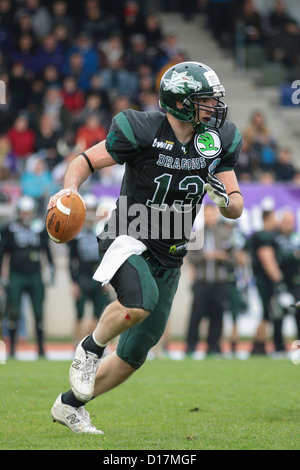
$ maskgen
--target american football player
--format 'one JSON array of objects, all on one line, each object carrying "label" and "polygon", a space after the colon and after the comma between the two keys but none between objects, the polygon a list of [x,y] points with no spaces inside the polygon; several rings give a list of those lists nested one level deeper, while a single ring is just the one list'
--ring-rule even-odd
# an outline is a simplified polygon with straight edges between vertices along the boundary
[{"label": "american football player", "polygon": [[84,227],[81,231],[74,239],[69,242],[69,261],[70,273],[72,281],[72,292],[74,296],[76,308],[76,318],[74,336],[75,342],[77,345],[84,335],[82,333],[84,329],[83,321],[85,312],[86,302],[91,301],[93,308],[93,315],[89,323],[86,327],[86,332],[93,331],[97,323],[102,312],[108,303],[108,295],[107,291],[99,282],[95,281],[92,277],[99,263],[99,257],[97,239],[97,228],[99,222],[97,218],[97,211],[99,204],[98,198],[93,194],[85,194],[84,199],[86,206],[86,219]]},{"label": "american football player", "polygon": [[[104,283],[110,282],[118,297],[105,309],[93,334],[83,339],[77,347],[69,376],[71,389],[59,395],[51,410],[53,420],[66,425],[75,433],[103,433],[93,426],[84,407],[85,403],[123,383],[143,364],[149,351],[158,341],[164,332],[180,276],[180,269],[187,249],[193,223],[206,193],[219,208],[224,217],[236,219],[243,213],[243,199],[234,170],[242,145],[241,134],[233,123],[226,121],[227,105],[222,101],[225,91],[216,73],[205,64],[189,61],[173,66],[165,72],[160,82],[159,101],[163,112],[141,112],[128,109],[115,116],[106,139],[87,150],[73,160],[65,174],[64,188],[49,199],[48,209],[54,206],[61,195],[69,195],[78,190],[91,173],[107,166],[125,163],[125,172],[117,205],[98,240],[101,264],[93,277]],[[108,342],[120,334],[117,350],[100,360]]]},{"label": "american football player", "polygon": [[5,254],[9,256],[9,276],[7,290],[7,305],[10,340],[10,356],[15,356],[15,350],[18,321],[21,314],[21,302],[23,293],[28,293],[31,301],[35,318],[36,336],[38,348],[38,355],[42,358],[45,354],[44,348],[43,311],[43,306],[45,290],[45,285],[42,275],[42,259],[44,255],[47,260],[51,280],[48,282],[53,282],[54,276],[54,265],[53,258],[45,225],[42,220],[36,217],[36,202],[32,197],[24,195],[20,197],[16,205],[16,217],[1,231],[0,250],[0,266],[2,266]]}]

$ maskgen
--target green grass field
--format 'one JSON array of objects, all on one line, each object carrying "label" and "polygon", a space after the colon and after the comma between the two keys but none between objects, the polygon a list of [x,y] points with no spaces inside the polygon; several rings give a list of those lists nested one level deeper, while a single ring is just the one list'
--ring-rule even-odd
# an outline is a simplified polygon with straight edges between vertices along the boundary
[{"label": "green grass field", "polygon": [[50,416],[51,406],[60,392],[69,389],[68,378],[69,362],[40,360],[29,362],[11,360],[0,366],[0,450],[153,450],[243,450],[300,449],[300,420],[299,381],[300,367],[287,360],[274,361],[269,358],[257,357],[246,361],[218,359],[172,361],[168,359],[148,361],[135,375],[120,387],[93,401],[87,407],[94,425],[105,432],[104,436],[75,435],[65,427],[53,422]]}]

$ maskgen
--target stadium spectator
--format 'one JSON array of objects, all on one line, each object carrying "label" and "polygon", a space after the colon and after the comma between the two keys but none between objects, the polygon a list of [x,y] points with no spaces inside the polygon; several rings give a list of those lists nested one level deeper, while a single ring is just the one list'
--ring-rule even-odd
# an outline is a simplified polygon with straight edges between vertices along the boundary
[{"label": "stadium spectator", "polygon": [[43,99],[42,105],[40,109],[40,115],[46,114],[51,116],[55,130],[63,133],[72,128],[74,124],[72,117],[68,109],[64,106],[61,91],[61,86],[52,85],[46,88]]},{"label": "stadium spectator", "polygon": [[79,89],[78,84],[76,80],[73,76],[67,76],[63,78],[62,93],[63,104],[75,120],[83,109],[85,105],[85,95],[83,91]]},{"label": "stadium spectator", "polygon": [[112,112],[113,116],[114,116],[120,112],[125,110],[132,106],[132,103],[128,97],[129,96],[123,95],[117,95],[112,102]]},{"label": "stadium spectator", "polygon": [[5,25],[8,31],[13,31],[14,26],[15,22],[15,14],[13,2],[10,0],[1,0],[0,5],[0,25],[3,26]]},{"label": "stadium spectator", "polygon": [[71,31],[69,30],[65,24],[57,24],[53,29],[53,34],[55,37],[58,43],[63,47],[65,51],[68,50],[72,41]]},{"label": "stadium spectator", "polygon": [[275,164],[274,169],[277,181],[290,182],[294,179],[297,171],[293,161],[291,149],[286,147],[283,147],[278,150],[277,160]]},{"label": "stadium spectator", "polygon": [[124,38],[127,45],[130,44],[130,40],[133,35],[139,34],[143,34],[144,26],[145,22],[145,18],[138,2],[133,0],[129,1],[126,1],[122,11],[121,22],[121,30]]},{"label": "stadium spectator", "polygon": [[271,8],[270,12],[267,16],[267,21],[269,30],[269,34],[273,34],[283,30],[286,23],[290,21],[292,18],[288,9],[286,2],[282,0],[276,0],[275,4]]},{"label": "stadium spectator", "polygon": [[[14,125],[7,131],[7,135],[10,141],[12,147],[12,151],[19,162],[23,161],[24,162],[28,156],[34,152],[35,146],[36,136],[34,130],[30,126],[28,114],[23,112],[18,115],[14,122]],[[21,170],[23,166],[20,166],[20,172]]]},{"label": "stadium spectator", "polygon": [[109,34],[114,30],[117,29],[118,25],[115,18],[111,16],[106,15],[102,7],[101,3],[97,0],[85,0],[83,10],[82,29],[85,31],[93,38],[94,43],[98,43],[99,41],[103,41],[108,38]]},{"label": "stadium spectator", "polygon": [[179,41],[178,35],[175,33],[166,33],[168,34],[164,34],[162,39],[160,48],[163,53],[164,53],[166,61],[169,60],[176,60],[178,55],[178,54],[182,53],[182,47]]},{"label": "stadium spectator", "polygon": [[62,77],[58,70],[54,65],[50,64],[44,67],[39,77],[43,80],[45,88],[48,88],[52,86],[61,87],[62,81]]},{"label": "stadium spectator", "polygon": [[87,119],[85,123],[78,128],[76,135],[76,140],[75,142],[77,147],[83,151],[86,147],[91,147],[97,143],[105,139],[107,134],[107,129],[103,127],[97,115],[91,114]]},{"label": "stadium spectator", "polygon": [[73,38],[75,34],[75,22],[73,17],[69,13],[69,6],[70,2],[63,0],[57,0],[53,2],[51,6],[52,24],[52,32],[59,31],[61,26],[63,30],[67,30],[70,38]]},{"label": "stadium spectator", "polygon": [[40,118],[37,125],[36,129],[36,133],[35,152],[42,154],[45,162],[50,173],[56,165],[61,161],[61,157],[58,152],[57,146],[57,142],[62,134],[59,131],[55,129],[52,116],[47,114],[43,114]]},{"label": "stadium spectator", "polygon": [[222,353],[220,342],[222,336],[224,305],[228,295],[227,288],[228,276],[232,268],[229,269],[229,265],[234,263],[230,252],[231,244],[231,231],[226,229],[224,225],[220,223],[220,215],[217,207],[211,204],[204,205],[204,230],[203,237],[204,243],[202,248],[198,250],[189,250],[187,256],[192,269],[192,279],[193,301],[188,324],[186,353],[193,356],[196,350],[199,339],[199,326],[201,321],[205,316],[209,321],[209,327],[207,339],[207,354],[213,355]]},{"label": "stadium spectator", "polygon": [[81,111],[76,117],[76,125],[82,126],[91,115],[96,115],[105,128],[108,128],[111,117],[111,109],[109,103],[109,108],[106,107],[104,98],[104,104],[102,96],[108,97],[102,93],[96,92],[90,92],[86,97],[84,108]]},{"label": "stadium spectator", "polygon": [[29,98],[29,103],[27,107],[28,112],[33,116],[36,116],[40,114],[44,97],[45,90],[46,88],[44,80],[40,77],[38,77],[33,79],[30,83]]},{"label": "stadium spectator", "polygon": [[113,67],[111,64],[111,68],[103,68],[100,74],[103,82],[103,87],[107,92],[111,99],[118,95],[123,95],[127,96],[130,100],[134,99],[138,85],[138,77],[137,73],[132,72],[126,69],[125,63],[123,59],[119,59],[114,62]]},{"label": "stadium spectator", "polygon": [[130,41],[130,48],[129,46],[125,55],[125,68],[132,72],[137,73],[140,66],[145,65],[152,66],[152,58],[149,54],[146,41],[144,35],[139,34],[137,35],[132,35]]},{"label": "stadium spectator", "polygon": [[44,36],[41,40],[41,44],[39,52],[41,57],[43,67],[51,65],[57,69],[58,73],[62,73],[65,57],[65,49],[63,45],[59,43],[56,37],[53,33]]},{"label": "stadium spectator", "polygon": [[16,46],[9,56],[9,60],[11,65],[17,62],[21,63],[25,69],[27,77],[29,78],[33,77],[37,74],[42,71],[44,65],[43,62],[43,58],[32,35],[28,33],[23,33],[18,40]]},{"label": "stadium spectator", "polygon": [[111,112],[111,104],[109,96],[106,90],[104,90],[103,86],[103,82],[100,74],[99,73],[92,76],[90,82],[90,90],[88,94],[87,92],[87,96],[88,98],[90,94],[96,94],[100,97],[101,101],[101,105],[100,107],[106,110],[108,111],[106,112]]},{"label": "stadium spectator", "polygon": [[66,54],[66,60],[67,62],[72,55],[76,54],[80,54],[82,57],[82,66],[84,70],[88,73],[89,77],[94,74],[98,72],[100,67],[99,55],[96,47],[93,42],[91,35],[87,31],[82,30],[78,34]]},{"label": "stadium spectator", "polygon": [[283,25],[283,29],[269,37],[267,47],[269,60],[276,63],[280,63],[288,69],[291,69],[296,66],[300,64],[300,30],[299,26],[295,20],[291,19]]},{"label": "stadium spectator", "polygon": [[120,33],[112,33],[109,37],[100,44],[99,48],[99,52],[101,60],[102,67],[103,69],[108,68],[115,68],[119,63],[125,59],[125,49],[123,37]]},{"label": "stadium spectator", "polygon": [[145,26],[143,30],[143,33],[146,39],[148,49],[151,54],[157,54],[163,36],[160,22],[158,16],[154,14],[150,14],[146,16],[145,22]]},{"label": "stadium spectator", "polygon": [[156,99],[156,103],[154,103],[154,108],[158,110],[157,99],[157,93],[155,89],[154,79],[152,74],[149,74],[139,74],[139,87],[136,95],[135,102],[140,109],[146,110],[145,107],[151,106],[152,99]]},{"label": "stadium spectator", "polygon": [[243,0],[241,7],[239,9],[236,20],[236,23],[242,26],[243,35],[244,35],[243,41],[246,46],[253,45],[263,45],[265,41],[265,32],[264,28],[263,19],[257,8],[254,0]]},{"label": "stadium spectator", "polygon": [[51,15],[47,9],[47,8],[42,5],[40,0],[24,0],[21,5],[22,6],[17,7],[16,14],[16,18],[24,12],[28,13],[31,17],[32,23],[32,29],[35,36],[39,39],[50,33],[52,26],[52,19]]},{"label": "stadium spectator", "polygon": [[245,142],[244,149],[248,154],[248,161],[252,168],[252,170],[257,170],[259,175],[260,171],[268,171],[273,168],[277,157],[277,140],[272,136],[271,131],[267,123],[266,118],[261,111],[255,111],[250,118],[250,122],[243,131],[243,137]]},{"label": "stadium spectator", "polygon": [[56,188],[54,187],[52,174],[48,169],[42,156],[38,154],[34,154],[29,157],[25,168],[20,177],[20,185],[22,194],[33,198],[36,204],[36,212],[39,217],[43,217],[46,211],[46,201]]},{"label": "stadium spectator", "polygon": [[26,109],[30,103],[30,80],[26,76],[26,71],[22,63],[16,61],[13,65],[10,71],[9,85],[12,98],[14,102],[17,109]]},{"label": "stadium spectator", "polygon": [[23,10],[16,16],[16,20],[12,30],[14,34],[15,41],[19,40],[20,36],[23,34],[30,34],[36,41],[36,38],[33,29],[32,18],[30,14],[30,13],[25,10]]},{"label": "stadium spectator", "polygon": [[90,89],[90,79],[94,72],[92,72],[84,66],[84,59],[83,55],[79,52],[74,51],[66,57],[66,61],[63,68],[63,76],[73,76],[77,81],[78,85],[80,89],[86,92]]}]

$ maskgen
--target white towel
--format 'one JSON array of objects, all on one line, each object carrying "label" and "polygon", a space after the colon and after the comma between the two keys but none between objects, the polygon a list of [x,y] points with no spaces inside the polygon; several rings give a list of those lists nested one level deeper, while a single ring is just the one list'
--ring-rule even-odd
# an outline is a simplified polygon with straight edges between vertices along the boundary
[{"label": "white towel", "polygon": [[127,235],[120,235],[115,239],[106,252],[99,266],[93,276],[93,279],[100,282],[104,285],[108,284],[114,275],[121,265],[125,262],[127,258],[134,254],[139,255],[147,249],[146,245],[140,241],[133,238]]}]

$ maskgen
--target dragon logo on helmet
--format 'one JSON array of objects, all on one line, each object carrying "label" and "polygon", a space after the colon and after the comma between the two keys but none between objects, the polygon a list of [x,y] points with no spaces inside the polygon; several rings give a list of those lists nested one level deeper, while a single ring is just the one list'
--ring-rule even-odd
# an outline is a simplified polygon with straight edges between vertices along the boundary
[{"label": "dragon logo on helmet", "polygon": [[202,83],[194,79],[193,75],[187,76],[188,71],[179,73],[174,70],[170,79],[164,79],[164,91],[170,91],[174,93],[180,93],[185,94],[192,90],[196,93],[202,89]]}]

